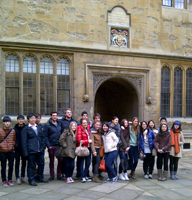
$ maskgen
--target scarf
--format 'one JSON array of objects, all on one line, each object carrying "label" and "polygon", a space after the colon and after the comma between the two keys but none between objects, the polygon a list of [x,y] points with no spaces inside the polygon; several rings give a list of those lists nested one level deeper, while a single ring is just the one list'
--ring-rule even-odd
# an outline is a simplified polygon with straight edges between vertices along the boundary
[{"label": "scarf", "polygon": [[171,145],[174,146],[175,146],[175,152],[176,154],[180,152],[179,145],[178,140],[179,142],[179,136],[180,130],[173,130],[175,131],[171,130],[170,129],[171,139],[172,137]]}]

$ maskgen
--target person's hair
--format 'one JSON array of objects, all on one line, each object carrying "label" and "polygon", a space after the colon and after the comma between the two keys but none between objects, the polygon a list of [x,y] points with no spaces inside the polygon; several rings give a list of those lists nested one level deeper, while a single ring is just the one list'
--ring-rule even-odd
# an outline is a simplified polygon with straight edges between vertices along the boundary
[{"label": "person's hair", "polygon": [[81,113],[81,117],[82,116],[85,114],[89,115],[88,114],[86,111],[84,111]]},{"label": "person's hair", "polygon": [[34,116],[36,119],[36,117],[34,113],[31,113],[27,115],[27,120],[30,120],[28,119]]},{"label": "person's hair", "polygon": [[112,121],[116,119],[120,119],[116,116],[115,115],[112,119]]},{"label": "person's hair", "polygon": [[[136,136],[138,134],[139,130],[139,121],[138,117],[134,117],[132,120],[131,129],[131,131],[135,132]],[[138,122],[137,127],[136,125],[135,127],[133,123],[137,118]]]},{"label": "person's hair", "polygon": [[140,133],[143,137],[143,131],[144,133],[142,126],[144,122],[146,125],[146,129],[148,129],[147,124],[147,122],[146,121],[142,121],[140,124]]},{"label": "person's hair", "polygon": [[68,107],[65,111],[65,115],[67,111],[70,110],[71,112],[73,111],[69,108]]},{"label": "person's hair", "polygon": [[159,133],[162,134],[163,133],[162,131],[162,127],[164,124],[167,128],[165,132],[169,131],[168,130],[168,125],[164,123],[162,124],[160,124]]},{"label": "person's hair", "polygon": [[50,113],[51,117],[53,113],[54,115],[56,113],[58,116],[58,112],[57,111],[53,111]]},{"label": "person's hair", "polygon": [[153,130],[154,129],[156,129],[155,124],[153,120],[149,120],[147,124],[147,126],[151,129],[150,125],[149,127],[150,122],[153,122],[154,124]]},{"label": "person's hair", "polygon": [[88,124],[88,122],[87,119],[80,119],[80,123],[82,126],[82,123],[84,120],[87,121]]},{"label": "person's hair", "polygon": [[126,120],[128,123],[128,129],[129,127],[129,121],[127,119],[123,119],[123,121],[122,119],[120,125],[124,127],[125,127],[124,124]]},{"label": "person's hair", "polygon": [[108,132],[109,131],[109,127],[110,127],[108,122],[104,122],[102,123],[101,134],[104,134],[103,127],[105,124],[108,128]]},{"label": "person's hair", "polygon": [[74,132],[72,130],[72,125],[75,124],[76,128],[75,134],[76,136],[77,128],[77,123],[74,121],[72,121],[69,126],[69,128],[70,132]]},{"label": "person's hair", "polygon": [[[176,130],[174,127],[175,123],[174,125],[175,121],[172,125],[171,129],[172,131]],[[181,126],[181,122],[178,129],[178,130],[182,131]]]},{"label": "person's hair", "polygon": [[164,120],[167,122],[167,118],[165,117],[161,117],[160,119],[160,123],[163,119]]},{"label": "person's hair", "polygon": [[97,115],[100,119],[101,117],[102,116],[98,113],[95,113],[93,117],[93,119],[94,121],[96,116],[97,118]]},{"label": "person's hair", "polygon": [[37,113],[35,115],[36,118],[40,117],[41,119],[41,114]]}]

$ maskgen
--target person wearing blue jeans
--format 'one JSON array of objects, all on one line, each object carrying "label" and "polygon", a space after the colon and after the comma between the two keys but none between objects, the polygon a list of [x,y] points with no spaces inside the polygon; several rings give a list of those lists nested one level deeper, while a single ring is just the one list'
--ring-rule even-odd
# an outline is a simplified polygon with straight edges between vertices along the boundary
[{"label": "person wearing blue jeans", "polygon": [[114,159],[117,155],[117,150],[107,153],[105,153],[105,163],[109,179],[113,180],[112,179],[112,178],[117,176],[116,175],[114,168],[113,169],[112,164],[114,160]]},{"label": "person wearing blue jeans", "polygon": [[135,172],[136,166],[137,168],[138,160],[138,146],[130,146],[129,154],[130,164],[131,172]]}]

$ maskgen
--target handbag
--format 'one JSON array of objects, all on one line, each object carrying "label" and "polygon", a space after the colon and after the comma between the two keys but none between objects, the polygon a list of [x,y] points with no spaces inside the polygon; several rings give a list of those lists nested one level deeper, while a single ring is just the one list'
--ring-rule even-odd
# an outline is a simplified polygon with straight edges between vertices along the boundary
[{"label": "handbag", "polygon": [[142,150],[140,148],[139,157],[142,161],[143,159],[144,161],[144,159],[146,156]]},{"label": "handbag", "polygon": [[103,172],[107,172],[106,168],[105,161],[103,158],[100,163],[99,169]]},{"label": "handbag", "polygon": [[95,134],[95,136],[96,138],[100,148],[99,151],[100,157],[104,157],[104,146],[100,146],[102,145],[100,143],[99,140]]},{"label": "handbag", "polygon": [[82,142],[80,142],[80,146],[78,147],[76,147],[75,154],[77,156],[81,157],[85,157],[89,155],[90,153],[88,148],[84,146],[82,146]]},{"label": "handbag", "polygon": [[157,156],[157,152],[156,148],[153,148],[152,152],[152,156]]},{"label": "handbag", "polygon": [[61,154],[62,148],[61,146],[56,146],[56,148],[54,152],[54,156],[58,159],[62,158]]}]

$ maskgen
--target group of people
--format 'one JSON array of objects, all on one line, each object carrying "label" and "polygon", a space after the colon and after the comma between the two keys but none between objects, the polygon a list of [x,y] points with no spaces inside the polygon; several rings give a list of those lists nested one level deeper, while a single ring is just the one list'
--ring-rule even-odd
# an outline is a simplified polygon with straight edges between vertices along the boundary
[{"label": "group of people", "polygon": [[[54,166],[55,156],[58,161],[57,168],[57,172],[56,176],[58,180],[64,180],[68,183],[73,183],[74,181],[72,178],[75,166],[75,158],[77,157],[76,162],[76,175],[74,179],[81,179],[82,183],[93,181],[100,183],[104,176],[99,168],[101,160],[105,159],[105,165],[108,177],[105,181],[114,183],[118,180],[117,171],[119,167],[119,179],[127,181],[131,178],[136,179],[135,173],[139,157],[142,157],[143,161],[144,178],[152,178],[156,155],[157,157],[158,180],[163,181],[167,180],[168,174],[168,163],[170,159],[170,179],[178,179],[177,173],[179,157],[182,158],[181,147],[184,143],[184,139],[181,129],[181,125],[179,121],[174,122],[171,129],[169,131],[166,118],[160,118],[160,128],[156,129],[154,121],[150,120],[148,123],[143,120],[140,124],[138,118],[135,116],[130,124],[127,119],[123,119],[119,125],[119,118],[115,117],[109,122],[101,123],[101,118],[100,114],[96,113],[93,118],[94,121],[88,121],[88,115],[86,111],[81,112],[81,120],[78,122],[73,118],[71,109],[66,109],[64,117],[58,120],[58,112],[52,112],[48,121],[44,126],[41,123],[41,115],[32,113],[27,115],[28,125],[24,123],[25,118],[22,114],[17,117],[17,123],[13,129],[11,127],[11,119],[8,115],[3,117],[3,128],[0,128],[0,147],[1,175],[4,188],[5,187],[14,185],[12,177],[15,159],[15,171],[16,183],[20,184],[25,182],[25,177],[26,165],[29,185],[37,186],[37,182],[42,182],[47,183],[55,179]],[[48,148],[50,176],[48,180],[44,179],[44,159],[46,146]],[[76,149],[83,146],[87,151],[87,156],[76,156]],[[104,148],[104,157],[101,157],[100,150]],[[8,180],[6,174],[6,169],[7,162],[8,160]],[[90,170],[91,160],[93,177],[90,176]],[[121,160],[118,165],[118,155]],[[131,171],[128,175],[127,171],[130,169]],[[21,173],[19,173],[20,166],[21,164]],[[161,169],[164,164],[164,170]]]}]

